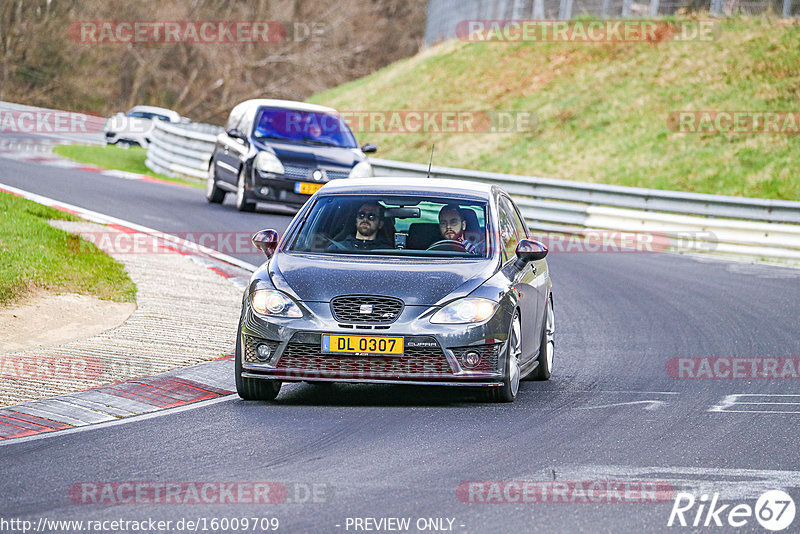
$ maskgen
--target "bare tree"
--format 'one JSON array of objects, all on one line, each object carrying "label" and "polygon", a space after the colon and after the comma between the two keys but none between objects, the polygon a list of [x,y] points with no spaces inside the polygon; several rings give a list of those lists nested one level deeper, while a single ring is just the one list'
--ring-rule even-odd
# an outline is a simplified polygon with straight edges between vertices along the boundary
[{"label": "bare tree", "polygon": [[[215,0],[147,0],[114,4],[103,0],[10,0],[0,3],[0,98],[24,103],[107,114],[141,103],[166,106],[196,120],[221,122],[231,107],[241,100],[254,97],[305,99],[311,94],[367,74],[391,62],[415,54],[423,42],[426,0],[270,0],[219,2]],[[282,24],[286,35],[280,42],[201,43],[87,43],[76,37],[76,25],[83,21],[271,21]]]}]

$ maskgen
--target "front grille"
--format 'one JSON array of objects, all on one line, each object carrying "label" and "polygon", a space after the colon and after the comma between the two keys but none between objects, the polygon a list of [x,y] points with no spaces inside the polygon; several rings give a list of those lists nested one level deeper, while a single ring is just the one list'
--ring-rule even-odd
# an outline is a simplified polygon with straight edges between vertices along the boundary
[{"label": "front grille", "polygon": [[350,171],[335,171],[327,170],[326,173],[329,180],[337,179],[341,179],[348,178],[350,173],[348,172]]},{"label": "front grille", "polygon": [[260,359],[257,353],[257,348],[259,344],[266,344],[270,349],[271,356],[273,356],[280,342],[261,339],[248,336],[244,336],[245,341],[244,348],[244,357],[243,361],[247,363],[265,363],[269,360]]},{"label": "front grille", "polygon": [[390,297],[368,296],[353,295],[334,298],[331,302],[331,306],[334,317],[340,322],[353,323],[385,324],[394,322],[400,314],[403,308],[403,301]]},{"label": "front grille", "polygon": [[289,178],[300,179],[304,180],[310,177],[311,168],[298,166],[284,165],[284,176]]},{"label": "front grille", "polygon": [[432,378],[452,376],[452,370],[441,348],[406,348],[402,357],[370,357],[324,354],[320,352],[320,345],[313,343],[294,343],[289,343],[276,365],[276,369],[293,376],[305,376],[335,378],[384,378],[389,379]]},{"label": "front grille", "polygon": [[[498,363],[501,344],[497,343],[477,346],[465,347],[460,347],[451,349],[459,363],[464,370],[480,372],[499,372]],[[465,362],[467,353],[475,351],[481,356],[478,364],[473,367],[468,367]]]}]

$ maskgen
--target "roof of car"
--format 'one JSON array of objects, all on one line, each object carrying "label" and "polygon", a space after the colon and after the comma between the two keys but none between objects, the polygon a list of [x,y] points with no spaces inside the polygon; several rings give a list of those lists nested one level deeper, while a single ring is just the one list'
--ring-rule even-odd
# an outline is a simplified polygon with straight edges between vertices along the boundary
[{"label": "roof of car", "polygon": [[251,99],[238,104],[238,106],[244,106],[251,110],[261,107],[272,107],[281,108],[299,111],[304,111],[328,113],[339,113],[334,109],[329,107],[303,102],[285,100],[271,99]]},{"label": "roof of car", "polygon": [[130,112],[134,111],[138,111],[154,113],[162,114],[167,115],[173,115],[179,117],[181,116],[175,111],[165,108],[153,106],[143,105],[138,105],[131,108]]},{"label": "roof of car", "polygon": [[483,199],[489,198],[493,185],[484,183],[463,180],[411,177],[392,177],[357,178],[333,180],[329,182],[321,189],[321,193],[345,194],[352,193],[371,193],[428,194],[435,193],[439,194],[475,197]]}]

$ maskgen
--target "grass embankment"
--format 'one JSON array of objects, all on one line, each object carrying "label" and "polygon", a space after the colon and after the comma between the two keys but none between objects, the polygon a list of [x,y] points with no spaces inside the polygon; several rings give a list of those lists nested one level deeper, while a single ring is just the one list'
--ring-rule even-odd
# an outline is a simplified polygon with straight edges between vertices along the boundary
[{"label": "grass embankment", "polygon": [[146,149],[137,146],[128,148],[112,146],[58,145],[53,150],[56,154],[83,163],[91,164],[102,168],[118,170],[151,176],[164,180],[202,188],[204,184],[197,180],[170,177],[153,172],[145,166],[146,154]]},{"label": "grass embankment", "polygon": [[135,302],[136,287],[126,274],[122,265],[90,243],[73,234],[54,228],[47,223],[48,219],[79,220],[72,215],[5,193],[0,193],[0,275],[0,306],[7,306],[36,290],[48,290],[93,295],[103,299],[125,302]]},{"label": "grass embankment", "polygon": [[437,144],[434,164],[499,172],[538,175],[589,182],[777,199],[800,199],[800,135],[754,133],[690,134],[673,132],[666,123],[671,113],[690,110],[800,111],[800,24],[765,18],[718,20],[712,42],[546,43],[487,43],[447,42],[389,66],[366,77],[313,96],[311,101],[346,110],[489,110],[534,111],[539,120],[534,130],[500,134],[394,133],[357,133],[360,142],[376,142],[380,157],[427,164],[431,143]]}]

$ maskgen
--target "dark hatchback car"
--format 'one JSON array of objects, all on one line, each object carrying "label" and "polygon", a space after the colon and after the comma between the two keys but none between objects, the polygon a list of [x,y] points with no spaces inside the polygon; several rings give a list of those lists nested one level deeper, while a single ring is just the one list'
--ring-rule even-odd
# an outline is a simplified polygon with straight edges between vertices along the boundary
[{"label": "dark hatchback car", "polygon": [[336,110],[327,107],[292,101],[256,99],[240,103],[231,112],[224,133],[219,134],[210,162],[205,196],[210,203],[222,203],[227,192],[236,193],[236,207],[241,211],[254,211],[257,201],[274,202],[299,208],[315,192],[331,179],[370,177],[374,174],[365,154],[378,150],[370,144],[359,147],[349,127]]},{"label": "dark hatchback car", "polygon": [[238,394],[244,399],[270,400],[278,396],[283,381],[381,383],[478,387],[493,401],[513,402],[522,378],[548,380],[553,365],[554,319],[551,285],[544,244],[529,239],[528,228],[511,198],[497,186],[461,181],[412,178],[378,178],[332,181],[316,193],[294,218],[281,240],[273,229],[255,233],[252,241],[270,258],[254,274],[244,294],[235,355],[235,375]]}]

